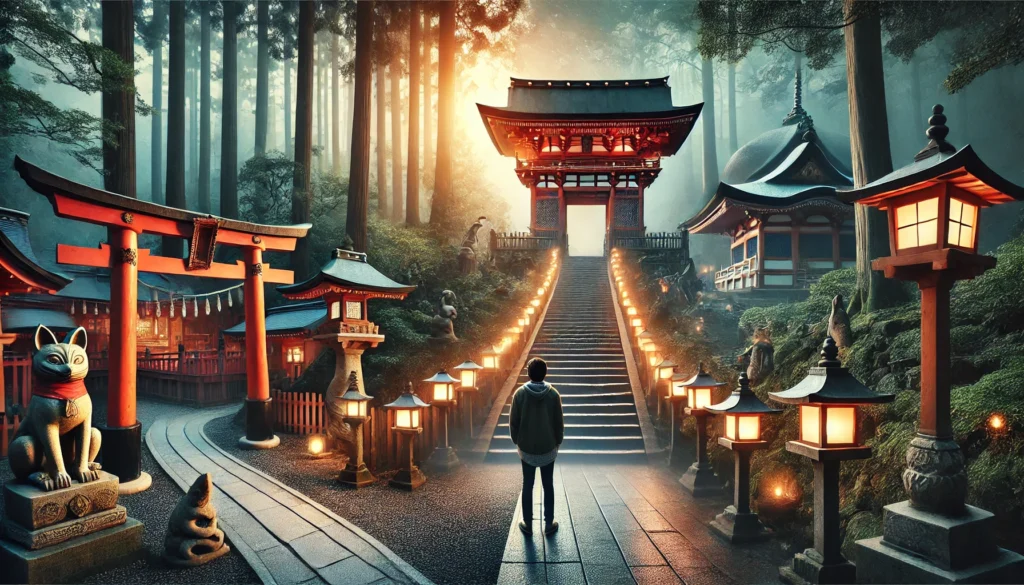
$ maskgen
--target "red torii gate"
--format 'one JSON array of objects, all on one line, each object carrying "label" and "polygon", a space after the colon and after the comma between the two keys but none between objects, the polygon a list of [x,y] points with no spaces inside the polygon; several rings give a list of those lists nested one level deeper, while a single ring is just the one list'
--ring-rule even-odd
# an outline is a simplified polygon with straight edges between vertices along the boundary
[{"label": "red torii gate", "polygon": [[[127,492],[146,488],[150,480],[141,470],[141,426],[136,417],[136,368],[137,272],[157,273],[244,280],[244,297],[246,326],[247,397],[246,402],[246,434],[239,443],[254,448],[274,447],[278,441],[272,429],[264,313],[264,283],[292,284],[294,279],[293,271],[271,268],[262,261],[263,251],[294,251],[297,239],[306,236],[312,224],[288,226],[268,226],[196,213],[143,201],[79,184],[50,173],[16,156],[15,167],[27,184],[50,201],[57,216],[108,227],[108,243],[92,248],[58,244],[57,263],[109,268],[111,276],[110,327],[110,346],[107,421],[101,456],[105,470],[118,476]],[[138,235],[144,233],[189,239],[189,256],[185,259],[152,255],[148,249],[138,249]],[[241,248],[245,259],[232,265],[213,261],[217,243]]]}]

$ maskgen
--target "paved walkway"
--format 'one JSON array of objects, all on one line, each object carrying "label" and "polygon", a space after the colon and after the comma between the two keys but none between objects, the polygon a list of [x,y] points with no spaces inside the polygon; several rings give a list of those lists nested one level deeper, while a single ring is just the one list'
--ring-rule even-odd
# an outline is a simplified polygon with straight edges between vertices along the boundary
[{"label": "paved walkway", "polygon": [[708,500],[696,500],[683,490],[671,472],[651,466],[600,466],[580,464],[555,464],[555,516],[561,527],[554,536],[545,538],[542,531],[542,494],[539,476],[536,483],[533,537],[526,537],[518,529],[521,513],[520,503],[511,523],[498,583],[502,585],[515,584],[646,584],[726,585],[737,583],[777,583],[777,569],[789,558],[776,541],[753,545],[732,546],[714,537],[707,524],[729,502],[727,494]]},{"label": "paved walkway", "polygon": [[237,405],[173,418],[159,418],[150,427],[146,437],[147,445],[160,465],[182,489],[186,490],[200,473],[211,473],[215,488],[213,502],[219,514],[220,524],[231,543],[266,584],[320,583],[353,585],[394,583],[407,584],[430,584],[425,577],[372,537],[302,494],[234,458],[207,439],[202,429],[209,420],[236,412]]}]

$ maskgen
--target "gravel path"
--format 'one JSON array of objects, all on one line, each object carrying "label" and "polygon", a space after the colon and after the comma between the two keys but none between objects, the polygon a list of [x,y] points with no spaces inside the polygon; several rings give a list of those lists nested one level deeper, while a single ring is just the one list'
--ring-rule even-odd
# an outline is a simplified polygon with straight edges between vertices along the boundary
[{"label": "gravel path", "polygon": [[499,464],[470,464],[446,474],[433,474],[427,470],[428,482],[416,492],[410,493],[389,488],[384,482],[357,491],[341,487],[334,481],[343,460],[339,458],[313,460],[306,457],[305,437],[281,434],[281,447],[267,451],[242,451],[235,446],[243,429],[233,425],[231,416],[208,422],[205,431],[210,440],[236,457],[300,491],[373,536],[434,582],[440,584],[492,584],[497,580],[510,524],[521,484],[519,465]]},{"label": "gravel path", "polygon": [[[218,583],[257,584],[261,582],[242,557],[234,551],[206,565],[188,569],[171,568],[164,564],[161,557],[166,526],[171,512],[183,493],[155,462],[147,449],[143,449],[143,469],[153,477],[152,487],[143,493],[119,497],[119,503],[125,506],[129,516],[138,520],[144,524],[144,556],[131,564],[93,575],[81,582],[111,584],[132,583],[191,584]],[[164,414],[183,413],[193,409],[181,406],[140,400],[138,404],[138,418],[142,421],[145,429],[147,423]],[[100,397],[94,401],[94,420],[102,421],[105,415],[105,401]],[[12,481],[13,475],[5,460],[0,463],[0,482]],[[3,507],[0,506],[0,520],[3,515]],[[3,496],[0,490],[0,504]]]}]

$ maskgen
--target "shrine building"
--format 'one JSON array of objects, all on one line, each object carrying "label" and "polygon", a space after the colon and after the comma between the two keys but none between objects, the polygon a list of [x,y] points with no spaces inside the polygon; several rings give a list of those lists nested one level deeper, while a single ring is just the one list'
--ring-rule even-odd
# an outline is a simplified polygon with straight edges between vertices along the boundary
[{"label": "shrine building", "polygon": [[811,116],[802,108],[801,80],[799,70],[796,76],[794,106],[779,128],[765,132],[736,151],[726,165],[716,192],[700,212],[681,225],[692,234],[723,234],[731,237],[731,264],[715,272],[715,288],[721,291],[803,293],[825,272],[855,265],[854,207],[839,200],[836,191],[854,186],[848,163],[849,150],[848,139],[838,139],[816,132]]},{"label": "shrine building", "polygon": [[531,236],[551,238],[559,246],[565,246],[567,205],[600,205],[605,207],[606,241],[610,243],[617,237],[645,236],[644,191],[657,177],[661,169],[660,157],[674,155],[688,136],[704,104],[677,107],[673,105],[667,77],[651,79],[609,80],[565,80],[511,79],[506,108],[478,104],[478,108],[494,145],[502,155],[515,158],[517,177],[531,192]]}]

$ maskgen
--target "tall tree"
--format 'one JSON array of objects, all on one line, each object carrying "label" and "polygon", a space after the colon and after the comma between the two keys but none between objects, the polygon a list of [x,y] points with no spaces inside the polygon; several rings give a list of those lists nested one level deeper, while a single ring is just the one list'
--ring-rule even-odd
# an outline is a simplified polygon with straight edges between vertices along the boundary
[{"label": "tall tree", "polygon": [[[113,136],[103,140],[103,156],[104,186],[106,190],[134,198],[136,197],[135,145],[135,102],[134,83],[128,84],[104,84],[102,95],[102,115],[105,122],[113,131]],[[102,37],[103,47],[120,58],[124,65],[134,68],[134,8],[132,0],[124,1],[107,1],[102,3]]]},{"label": "tall tree", "polygon": [[210,3],[204,1],[200,7],[201,12],[200,19],[201,32],[200,45],[201,58],[200,71],[200,94],[201,109],[200,113],[199,162],[199,183],[198,210],[203,213],[211,213],[211,113],[212,109],[211,98],[211,20]]},{"label": "tall tree", "polygon": [[163,174],[162,170],[163,152],[163,42],[167,25],[166,3],[161,0],[154,0],[153,5],[153,13],[148,47],[152,55],[153,62],[152,85],[151,150],[150,166],[151,170],[151,201],[161,203],[165,201],[163,194]]},{"label": "tall tree", "polygon": [[283,99],[285,144],[284,149],[285,152],[292,152],[294,136],[292,126],[293,121],[292,116],[292,58],[289,56],[284,59],[284,99]]},{"label": "tall tree", "polygon": [[701,113],[702,123],[703,151],[703,190],[705,198],[710,197],[718,187],[719,179],[717,157],[715,117],[715,101],[713,64],[711,59],[703,59],[701,68],[702,94],[704,105]]},{"label": "tall tree", "polygon": [[[184,208],[186,203],[185,194],[185,2],[171,2],[169,6],[168,126],[166,189],[166,202],[169,207]],[[181,257],[182,251],[182,239],[165,235],[162,241],[162,252],[164,256]]]},{"label": "tall tree", "polygon": [[[311,175],[312,153],[312,108],[314,68],[314,38],[316,34],[314,24],[314,6],[312,2],[301,2],[299,6],[297,51],[298,55],[295,120],[295,144],[293,190],[291,212],[292,223],[304,223],[309,221],[312,195]],[[298,241],[292,263],[293,267],[297,274],[303,277],[310,272],[311,261],[308,238],[303,238]]]},{"label": "tall tree", "polygon": [[256,105],[255,116],[255,155],[260,156],[266,152],[269,103],[269,43],[268,32],[270,21],[270,1],[257,1],[257,77]]},{"label": "tall tree", "polygon": [[403,167],[402,160],[402,102],[400,85],[402,66],[398,55],[394,53],[389,69],[391,101],[390,100],[391,122],[392,187],[391,219],[396,222],[401,222],[404,216],[403,210],[404,204],[404,194],[402,172]]},{"label": "tall tree", "polygon": [[452,152],[454,128],[454,113],[456,2],[443,2],[440,7],[438,81],[438,119],[434,192],[431,207],[430,224],[441,225],[447,221],[453,202]]},{"label": "tall tree", "polygon": [[353,121],[349,191],[346,221],[346,231],[353,241],[356,251],[367,251],[367,222],[369,189],[370,95],[372,81],[371,68],[371,57],[373,38],[374,2],[367,0],[359,0],[356,6],[356,35]]},{"label": "tall tree", "polygon": [[331,138],[332,171],[335,176],[341,176],[340,123],[340,85],[339,46],[338,35],[330,33],[330,58],[331,92],[331,116],[332,122],[330,130]]},{"label": "tall tree", "polygon": [[[433,38],[436,30],[432,25],[432,14],[429,7],[425,7],[423,18],[424,22],[422,73],[423,87],[423,167],[429,179],[433,177],[434,150],[433,129],[433,91],[432,72],[433,68],[432,53]],[[433,182],[428,180],[425,184],[432,188]]]},{"label": "tall tree", "polygon": [[237,42],[238,6],[236,2],[228,1],[223,3],[224,18],[223,27],[223,45],[222,62],[223,74],[221,112],[222,124],[221,134],[220,207],[222,217],[238,218],[238,198],[237,194],[238,180],[238,151],[237,147],[238,129],[237,121],[238,111],[238,53]]},{"label": "tall tree", "polygon": [[383,218],[389,217],[388,206],[388,191],[386,149],[387,142],[386,137],[386,89],[384,73],[385,69],[378,57],[375,76],[376,82],[375,90],[376,94],[376,149],[378,204],[378,215]]},{"label": "tall tree", "polygon": [[728,68],[728,100],[729,144],[730,153],[734,153],[738,148],[737,123],[736,86],[736,63],[729,63]]},{"label": "tall tree", "polygon": [[199,50],[187,50],[187,82],[189,133],[186,142],[188,153],[188,163],[186,200],[192,202],[188,204],[189,209],[194,209],[198,193],[200,156],[199,155],[199,97],[200,91],[199,74],[201,55]]},{"label": "tall tree", "polygon": [[415,1],[410,3],[411,12],[409,22],[409,93],[407,185],[406,210],[405,219],[407,225],[412,226],[419,225],[419,199],[420,177],[419,149],[420,109],[420,82],[421,56],[420,35],[421,17],[420,3]]}]

